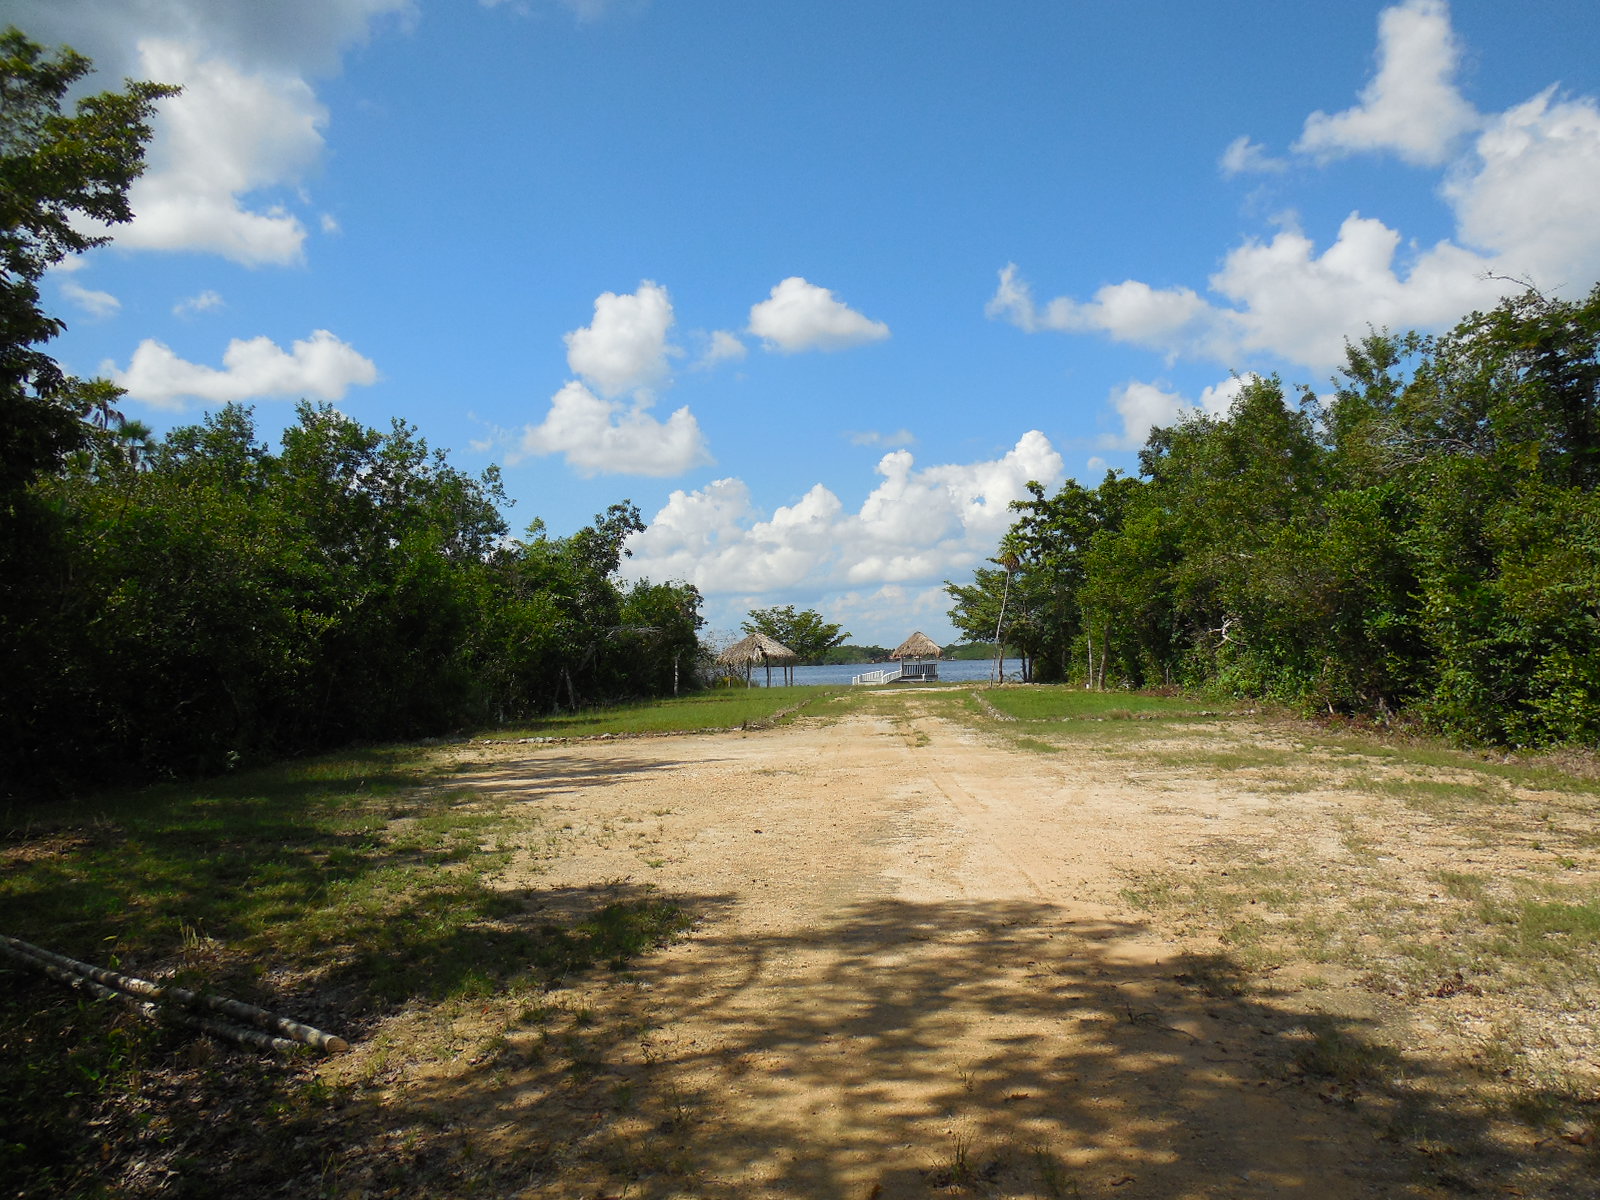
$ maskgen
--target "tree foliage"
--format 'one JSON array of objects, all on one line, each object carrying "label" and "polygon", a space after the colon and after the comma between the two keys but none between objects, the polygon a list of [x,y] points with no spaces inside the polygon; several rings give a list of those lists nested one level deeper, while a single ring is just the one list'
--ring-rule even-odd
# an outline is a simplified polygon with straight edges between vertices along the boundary
[{"label": "tree foliage", "polygon": [[971,639],[993,639],[1001,586],[1010,567],[1007,640],[1034,659],[1037,678],[1203,685],[1335,711],[1386,714],[1405,709],[1464,739],[1519,744],[1600,741],[1600,291],[1580,301],[1553,300],[1530,290],[1438,337],[1374,333],[1352,346],[1332,396],[1288,402],[1278,379],[1251,379],[1225,416],[1193,415],[1150,434],[1136,480],[1113,475],[1091,492],[1072,482],[1047,499],[1035,485],[993,561],[968,584],[948,584],[955,624]]},{"label": "tree foliage", "polygon": [[618,582],[623,539],[641,524],[632,505],[617,505],[571,537],[506,540],[497,472],[467,476],[398,421],[386,433],[364,427],[326,406],[303,404],[277,452],[258,441],[250,410],[233,406],[147,446],[141,467],[77,460],[35,490],[69,520],[43,618],[18,637],[38,669],[0,681],[5,725],[0,773],[37,784],[208,772],[251,760],[365,739],[421,736],[563,706],[672,691],[680,664],[693,665],[701,597],[687,585]]},{"label": "tree foliage", "polygon": [[793,605],[752,610],[740,627],[747,634],[761,633],[774,639],[795,652],[801,664],[821,663],[828,651],[843,644],[851,636],[840,624],[827,622],[819,613],[810,609],[797,611]]},{"label": "tree foliage", "polygon": [[644,527],[633,504],[616,504],[570,537],[550,538],[536,520],[524,541],[508,539],[498,471],[466,475],[398,420],[386,432],[360,425],[328,406],[302,404],[276,450],[258,438],[251,410],[233,405],[159,439],[115,411],[121,395],[109,382],[68,379],[42,347],[63,325],[39,307],[38,278],[52,264],[107,240],[97,229],[128,220],[127,189],[140,172],[154,104],[173,89],[143,82],[80,101],[69,115],[61,101],[90,65],[68,49],[49,54],[12,29],[0,37],[0,656],[0,790],[26,793],[225,769],[238,763],[366,739],[420,736],[541,710],[675,690],[697,661],[700,595],[686,584],[619,581],[627,536]]},{"label": "tree foliage", "polygon": [[141,174],[155,103],[177,89],[154,83],[129,81],[124,91],[86,96],[69,114],[61,108],[68,90],[92,69],[89,60],[66,48],[51,54],[12,27],[0,34],[0,510],[16,505],[24,485],[50,471],[88,440],[89,428],[82,419],[98,411],[103,420],[114,392],[69,378],[41,347],[65,328],[62,321],[42,310],[37,283],[49,267],[109,240],[109,235],[91,230],[131,220],[126,189]]}]

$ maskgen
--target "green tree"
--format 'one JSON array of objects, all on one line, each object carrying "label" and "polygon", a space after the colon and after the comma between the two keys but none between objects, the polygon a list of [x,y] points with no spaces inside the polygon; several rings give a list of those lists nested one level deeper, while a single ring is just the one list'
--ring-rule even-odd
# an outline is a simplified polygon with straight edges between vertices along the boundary
[{"label": "green tree", "polygon": [[90,71],[90,61],[67,49],[50,53],[11,27],[0,33],[0,778],[25,776],[51,737],[67,645],[75,632],[65,615],[75,607],[72,516],[40,494],[38,485],[61,471],[70,458],[106,441],[120,393],[108,383],[70,379],[43,348],[65,325],[41,307],[38,282],[49,266],[109,240],[93,229],[130,220],[126,191],[142,170],[155,102],[176,90],[159,84],[128,82],[124,91],[88,96],[67,113],[62,106],[69,89]]},{"label": "green tree", "polygon": [[954,603],[948,614],[952,623],[968,643],[994,643],[1001,618],[1002,600],[1009,601],[1007,573],[1003,568],[980,567],[975,570],[972,582],[963,584],[946,581],[945,590]]},{"label": "green tree", "polygon": [[801,664],[819,663],[828,651],[842,644],[851,636],[840,624],[827,622],[819,613],[810,609],[796,611],[793,605],[752,610],[740,627],[746,634],[761,633],[776,640],[795,652]]},{"label": "green tree", "polygon": [[644,528],[637,506],[625,501],[596,516],[594,522],[566,538],[549,538],[542,521],[532,522],[525,539],[514,544],[502,565],[518,607],[516,640],[511,649],[520,686],[542,692],[544,709],[564,704],[573,708],[634,690],[635,648],[623,635],[625,626],[643,622],[630,621],[623,612],[625,598],[614,577],[628,553],[626,537]]},{"label": "green tree", "polygon": [[90,230],[131,220],[126,191],[144,169],[144,151],[156,102],[178,90],[162,84],[128,81],[123,92],[106,92],[80,99],[70,115],[61,108],[68,90],[92,70],[89,60],[66,48],[50,53],[11,27],[0,34],[0,505],[14,505],[19,492],[33,480],[58,468],[90,435],[84,419],[97,410],[106,414],[112,395],[67,377],[41,346],[62,331],[65,323],[41,309],[38,282],[47,269],[67,257],[106,243],[111,237]]},{"label": "green tree", "polygon": [[1417,579],[1417,627],[1430,667],[1420,682],[1421,708],[1443,729],[1474,740],[1535,744],[1558,740],[1600,740],[1600,680],[1593,665],[1600,656],[1600,577],[1594,531],[1600,473],[1600,297],[1599,285],[1581,302],[1556,301],[1529,291],[1484,314],[1473,314],[1434,343],[1377,427],[1390,466],[1405,487],[1407,524],[1400,534]]},{"label": "green tree", "polygon": [[640,579],[625,590],[621,610],[621,623],[614,637],[614,648],[632,690],[639,694],[677,694],[692,684],[700,651],[697,632],[705,625],[700,612],[702,598],[697,588],[685,583],[656,583]]},{"label": "green tree", "polygon": [[1347,363],[1327,404],[1304,390],[1296,408],[1276,378],[1250,380],[1225,416],[1194,414],[1150,434],[1136,480],[1110,476],[1092,493],[1072,484],[1047,500],[1035,485],[991,562],[970,584],[949,585],[955,623],[972,639],[992,640],[1005,602],[1004,638],[1038,660],[1040,677],[1070,661],[1061,652],[1077,637],[1089,680],[1190,684],[1282,699],[1324,712],[1411,713],[1462,739],[1521,745],[1600,742],[1600,291],[1563,302],[1527,290],[1435,337],[1376,332],[1347,348]]}]

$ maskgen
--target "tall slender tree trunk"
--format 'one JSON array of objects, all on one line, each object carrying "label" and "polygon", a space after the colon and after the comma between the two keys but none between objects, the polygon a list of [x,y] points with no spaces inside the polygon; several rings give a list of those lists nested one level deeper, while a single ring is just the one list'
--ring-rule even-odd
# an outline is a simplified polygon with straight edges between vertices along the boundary
[{"label": "tall slender tree trunk", "polygon": [[997,619],[995,640],[997,647],[997,653],[993,677],[993,681],[997,683],[1003,682],[1004,645],[1002,633],[1005,611],[1009,593],[1009,586],[1012,570],[1008,566],[1003,587],[1002,601]]}]

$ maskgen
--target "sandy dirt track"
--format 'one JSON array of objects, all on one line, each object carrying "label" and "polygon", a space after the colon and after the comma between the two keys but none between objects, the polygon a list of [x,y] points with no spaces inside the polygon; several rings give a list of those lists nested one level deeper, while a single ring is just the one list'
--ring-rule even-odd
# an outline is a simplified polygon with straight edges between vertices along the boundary
[{"label": "sandy dirt track", "polygon": [[[470,773],[473,784],[526,806],[563,839],[559,854],[529,849],[503,885],[553,895],[606,880],[648,881],[700,915],[693,936],[651,957],[624,981],[594,985],[580,1000],[626,1034],[611,1041],[558,1106],[545,1075],[504,1055],[492,1089],[476,1088],[450,1118],[476,1126],[493,1154],[530,1156],[526,1196],[912,1197],[925,1195],[1183,1197],[1430,1195],[1399,1151],[1353,1112],[1284,1073],[1302,1026],[1294,1010],[1228,987],[1226,960],[1185,951],[1150,928],[1120,895],[1127,870],[1189,861],[1187,846],[1229,824],[1261,820],[1261,803],[1198,787],[1157,793],[1076,754],[1029,755],[939,715],[948,699],[905,693],[873,714],[759,732],[485,749]],[[406,1080],[411,1095],[459,1096],[462,1067],[443,1058]],[[607,1109],[592,1136],[571,1132],[589,1106]]]}]

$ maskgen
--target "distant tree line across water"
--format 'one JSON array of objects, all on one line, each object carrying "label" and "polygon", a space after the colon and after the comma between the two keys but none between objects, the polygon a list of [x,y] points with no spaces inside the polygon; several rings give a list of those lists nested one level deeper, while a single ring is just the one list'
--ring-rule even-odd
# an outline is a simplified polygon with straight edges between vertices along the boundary
[{"label": "distant tree line across water", "polygon": [[[876,663],[889,661],[892,648],[875,645],[861,645],[845,644],[828,651],[817,661],[824,665],[844,665],[860,663]],[[952,643],[941,648],[941,657],[946,660],[966,660],[993,659],[995,651],[993,644],[981,644]]]},{"label": "distant tree line across water", "polygon": [[1112,472],[1094,489],[1070,480],[1053,496],[1034,483],[990,564],[968,582],[947,584],[955,626],[971,640],[1000,640],[1027,659],[1033,679],[1092,684],[1201,686],[1337,713],[1410,716],[1461,740],[1508,745],[1600,745],[1600,291],[1576,302],[1549,298],[1531,289],[1437,337],[1377,332],[1352,345],[1330,396],[1304,389],[1290,406],[1279,378],[1250,378],[1225,417],[1196,413],[1150,434],[1135,478]]}]

